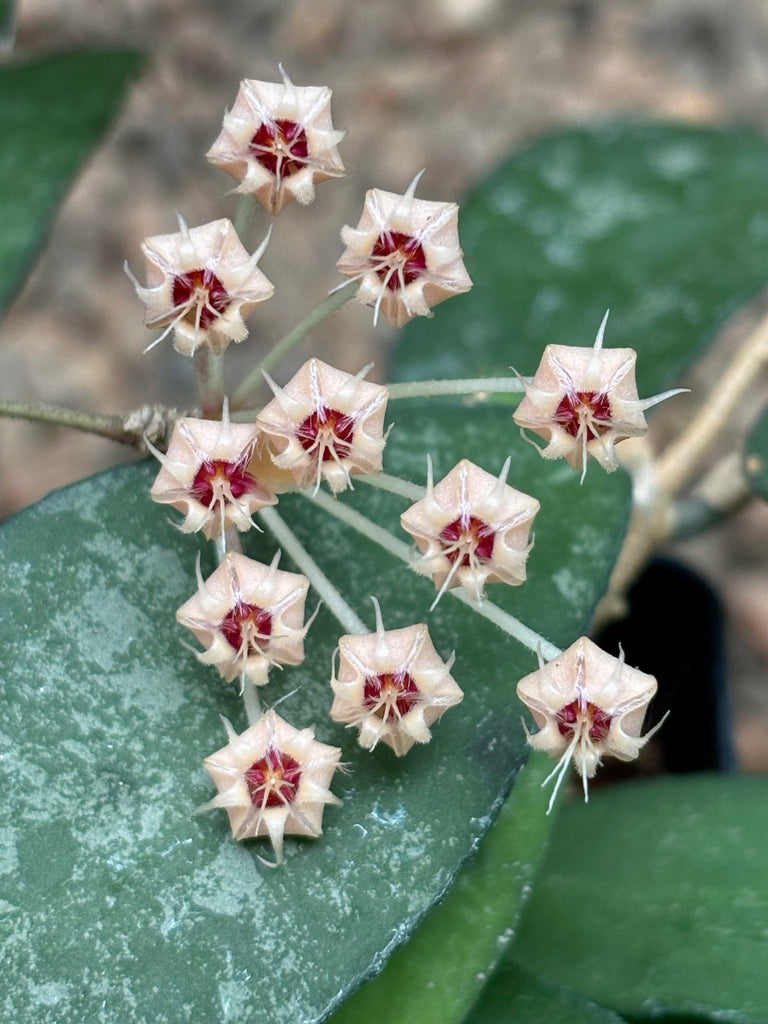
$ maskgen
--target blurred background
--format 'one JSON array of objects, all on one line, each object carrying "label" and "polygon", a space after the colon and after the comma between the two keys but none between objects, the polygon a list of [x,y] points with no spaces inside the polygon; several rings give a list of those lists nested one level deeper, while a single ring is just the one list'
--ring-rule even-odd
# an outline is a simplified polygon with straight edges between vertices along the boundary
[{"label": "blurred background", "polygon": [[[176,231],[176,210],[192,225],[235,213],[230,180],[203,159],[243,78],[277,80],[280,61],[297,85],[331,85],[335,127],[349,130],[341,151],[349,173],[344,183],[324,183],[308,211],[292,205],[281,214],[261,268],[298,300],[287,307],[277,298],[261,307],[246,345],[267,347],[341,280],[333,267],[341,251],[339,227],[358,220],[365,190],[373,186],[401,193],[423,166],[420,197],[455,202],[512,150],[558,127],[626,115],[711,124],[743,124],[768,132],[768,4],[763,0],[270,0],[67,0],[24,0],[19,4],[14,59],[22,60],[66,49],[130,47],[148,53],[149,61],[106,141],[84,170],[61,210],[42,259],[0,326],[0,393],[2,397],[44,401],[102,412],[122,412],[154,400],[185,408],[192,402],[192,363],[174,354],[168,342],[143,355],[151,336],[143,327],[143,311],[121,266],[126,258],[141,278],[140,242],[146,236]],[[768,771],[768,505],[755,500],[705,537],[676,545],[670,552],[716,585],[727,614],[729,671],[739,763],[744,770]],[[0,421],[0,517],[10,515],[54,489],[134,455],[110,442],[54,428]],[[374,359],[374,378],[384,379],[390,332],[383,323],[373,332],[370,312],[353,303],[321,326],[310,339],[313,352],[353,372]],[[728,324],[717,347],[687,383],[702,394],[715,381],[731,350],[768,308],[765,294]],[[731,438],[746,430],[768,390],[761,380]]]}]

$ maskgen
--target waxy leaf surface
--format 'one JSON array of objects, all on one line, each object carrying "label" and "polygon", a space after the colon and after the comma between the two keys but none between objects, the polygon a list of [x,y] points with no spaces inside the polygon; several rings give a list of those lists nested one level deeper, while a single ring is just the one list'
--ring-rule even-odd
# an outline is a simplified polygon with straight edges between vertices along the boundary
[{"label": "waxy leaf surface", "polygon": [[[13,300],[42,245],[65,190],[110,123],[130,81],[142,60],[132,52],[61,54],[29,63],[0,67],[0,218],[2,229],[0,244],[0,311]],[[5,18],[0,8],[0,27]]]},{"label": "waxy leaf surface", "polygon": [[[384,963],[446,890],[490,826],[526,755],[514,685],[534,665],[536,656],[448,595],[430,615],[434,587],[376,545],[299,495],[282,498],[278,510],[356,612],[372,627],[371,593],[378,596],[388,628],[426,620],[440,654],[457,653],[454,675],[467,696],[436,728],[433,742],[398,761],[387,748],[363,755],[352,734],[329,722],[331,657],[341,629],[324,606],[309,633],[305,664],[277,675],[263,694],[269,704],[287,694],[279,712],[299,728],[316,722],[317,739],[342,746],[351,772],[333,783],[345,805],[326,810],[324,837],[314,842],[288,840],[284,867],[274,872],[257,862],[265,843],[233,844],[223,811],[195,818],[191,810],[213,794],[199,762],[225,742],[219,713],[244,726],[238,697],[186,649],[173,611],[192,593],[198,540],[178,534],[146,496],[155,468],[141,464],[108,472],[52,496],[0,529],[0,661],[5,690],[2,725],[4,815],[2,938],[6,953],[2,1020],[90,1020],[124,1024],[211,1020],[277,1024],[320,1020]],[[542,500],[528,582],[518,590],[491,586],[488,596],[561,647],[586,629],[622,539],[629,507],[629,481],[591,469],[583,488],[568,466],[543,462],[518,436],[507,401],[393,401],[387,418],[395,423],[385,457],[385,470],[423,484],[428,450],[439,478],[464,456],[496,474],[512,452],[510,483]],[[398,374],[440,376],[446,372],[440,352],[453,352],[451,372],[473,376],[481,366],[533,372],[544,342],[556,340],[563,314],[540,299],[561,273],[558,218],[551,216],[518,259],[539,269],[525,271],[525,295],[511,271],[495,283],[507,296],[474,313],[478,348],[445,318],[414,326],[398,358]],[[564,219],[581,187],[591,210],[596,165],[605,178],[614,159],[613,205],[637,188],[638,165],[662,181],[682,165],[676,154],[704,146],[716,181],[750,179],[753,151],[717,149],[715,134],[611,128],[612,147],[597,147],[594,161],[575,162],[569,188],[557,190]],[[611,251],[583,272],[584,287],[570,294],[569,317],[579,344],[589,344],[602,314],[604,265],[630,258],[638,268],[636,289],[625,283],[612,345],[627,342],[618,324],[642,322],[652,338],[665,325],[666,304],[648,307],[648,289],[666,290],[669,270],[663,249],[645,244],[641,217],[604,242]],[[518,245],[514,219],[497,213],[513,179],[531,203],[548,184],[557,138],[517,158],[469,204],[466,218],[468,265],[486,294],[499,251]],[[687,276],[700,281],[702,314],[683,333],[687,353],[715,328],[734,297],[691,259]],[[340,499],[404,541],[397,520],[408,502],[360,483]],[[647,392],[665,385],[683,349],[655,351],[644,372]],[[513,883],[515,914],[546,837],[546,826],[531,844]],[[745,266],[768,256],[768,224],[735,253]],[[712,213],[708,203],[681,188],[678,213],[683,223]],[[267,562],[277,547],[268,533],[248,537],[245,551]],[[595,222],[586,216],[578,260],[591,264]],[[568,133],[565,145],[594,149],[601,132]],[[442,1019],[459,1019],[474,992],[470,985]],[[517,304],[539,310],[535,321],[521,321]],[[498,230],[491,247],[477,241]]]}]

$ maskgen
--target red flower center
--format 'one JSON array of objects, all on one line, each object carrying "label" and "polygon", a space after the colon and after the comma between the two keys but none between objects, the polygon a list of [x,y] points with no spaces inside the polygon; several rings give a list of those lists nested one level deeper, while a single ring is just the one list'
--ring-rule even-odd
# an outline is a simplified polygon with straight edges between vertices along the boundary
[{"label": "red flower center", "polygon": [[271,807],[291,803],[295,798],[302,773],[301,766],[296,760],[274,747],[270,747],[263,758],[252,763],[246,770],[244,775],[251,803],[257,807]]},{"label": "red flower center", "polygon": [[562,708],[555,715],[560,735],[571,737],[578,729],[583,732],[584,725],[588,727],[588,734],[591,739],[598,742],[605,740],[609,732],[612,719],[610,715],[597,706],[590,702],[578,698]]},{"label": "red flower center", "polygon": [[270,613],[259,606],[244,602],[240,602],[227,612],[219,627],[226,640],[235,651],[240,651],[244,645],[249,649],[262,651],[267,645],[272,632],[272,617]]},{"label": "red flower center", "polygon": [[377,716],[393,722],[406,714],[419,700],[419,690],[417,684],[408,672],[384,673],[366,677],[364,685],[363,704]]},{"label": "red flower center", "polygon": [[322,406],[303,420],[297,431],[298,441],[306,451],[310,452],[320,447],[322,461],[328,461],[335,457],[342,459],[348,456],[354,439],[354,419],[338,410]]},{"label": "red flower center", "polygon": [[605,392],[581,391],[570,395],[566,394],[560,402],[553,418],[559,424],[574,438],[578,437],[584,428],[587,441],[593,440],[610,429],[612,412],[609,397]]},{"label": "red flower center", "polygon": [[448,546],[444,553],[452,563],[461,558],[461,565],[469,565],[472,555],[477,561],[486,562],[491,561],[496,534],[492,526],[474,516],[456,518],[440,532],[439,539]]},{"label": "red flower center", "polygon": [[183,318],[193,324],[197,323],[199,309],[199,325],[205,329],[226,310],[230,301],[229,293],[217,275],[208,269],[196,269],[174,277],[172,289],[172,306],[175,311],[185,307],[189,307]]},{"label": "red flower center", "polygon": [[427,263],[424,251],[417,238],[401,232],[388,231],[378,236],[372,250],[372,258],[375,263],[375,271],[389,290],[396,290],[401,286],[409,284],[426,270]]},{"label": "red flower center", "polygon": [[263,122],[253,136],[248,148],[254,155],[255,160],[273,175],[287,177],[302,169],[306,165],[309,149],[306,133],[302,125],[287,119],[279,119],[271,123]]},{"label": "red flower center", "polygon": [[225,494],[236,500],[248,493],[259,489],[258,481],[244,469],[241,463],[218,460],[205,460],[197,472],[190,489],[190,495],[210,509]]}]

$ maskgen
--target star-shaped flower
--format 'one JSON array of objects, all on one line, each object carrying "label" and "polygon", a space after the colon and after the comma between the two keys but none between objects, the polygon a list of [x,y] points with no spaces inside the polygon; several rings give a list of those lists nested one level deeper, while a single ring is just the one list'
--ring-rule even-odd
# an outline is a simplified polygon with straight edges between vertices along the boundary
[{"label": "star-shaped flower", "polygon": [[514,414],[514,419],[526,439],[525,429],[531,430],[548,442],[540,452],[547,459],[564,458],[576,469],[581,468],[583,483],[589,456],[593,457],[609,472],[618,467],[614,450],[616,444],[625,438],[642,436],[648,431],[644,413],[647,409],[684,390],[674,389],[644,400],[639,399],[635,378],[636,351],[632,349],[603,349],[602,344],[608,313],[606,313],[591,349],[551,344],[546,347],[540,364],[531,382],[522,381],[526,394]]},{"label": "star-shaped flower", "polygon": [[499,582],[511,585],[521,585],[526,580],[526,562],[533,543],[529,541],[530,527],[541,505],[537,500],[506,484],[511,459],[507,458],[498,479],[464,458],[441,482],[434,486],[431,460],[428,456],[428,477],[425,497],[414,504],[401,515],[401,526],[413,536],[421,553],[412,566],[417,573],[431,576],[438,590],[432,609],[446,590],[462,585],[470,599],[483,600],[485,584]]},{"label": "star-shaped flower", "polygon": [[664,720],[642,737],[641,730],[647,707],[657,688],[655,677],[625,665],[623,651],[618,659],[600,649],[586,637],[581,637],[568,649],[546,664],[539,652],[539,669],[520,680],[517,686],[518,697],[531,711],[540,731],[532,735],[526,730],[531,748],[544,751],[559,761],[543,785],[558,775],[547,813],[551,810],[569,764],[573,762],[583,781],[584,797],[588,799],[588,780],[594,776],[603,756],[612,756],[624,761],[633,760]]},{"label": "star-shaped flower", "polygon": [[335,721],[344,722],[359,729],[359,742],[362,747],[373,750],[380,741],[389,746],[401,757],[417,742],[424,743],[431,739],[430,728],[448,709],[463,700],[463,693],[450,674],[454,656],[445,663],[435,649],[424,623],[396,630],[384,631],[379,603],[374,599],[376,614],[376,633],[344,636],[339,639],[339,672],[334,668],[331,684],[334,694],[331,716]]},{"label": "star-shaped flower", "polygon": [[345,169],[337,149],[345,133],[333,129],[331,117],[331,90],[324,87],[298,87],[293,85],[281,65],[282,84],[243,79],[232,110],[225,115],[222,131],[207,154],[207,159],[239,181],[236,192],[253,195],[271,214],[276,214],[294,198],[303,206],[315,198],[315,184],[344,174]]},{"label": "star-shaped flower", "polygon": [[215,572],[204,582],[198,568],[198,591],[176,613],[177,620],[192,631],[206,650],[197,655],[201,662],[214,665],[227,682],[239,678],[243,684],[246,679],[255,685],[266,684],[270,666],[299,665],[304,659],[303,640],[311,622],[304,623],[304,609],[309,583],[304,575],[278,570],[279,551],[269,566],[235,552],[228,552]]},{"label": "star-shaped flower", "polygon": [[150,350],[173,331],[175,350],[191,356],[203,344],[216,354],[224,351],[232,341],[241,342],[249,334],[243,319],[259,303],[271,297],[275,287],[256,266],[269,239],[251,256],[242,245],[230,220],[223,219],[190,229],[179,215],[180,232],[147,238],[142,245],[146,263],[147,287],[141,286],[126,264],[125,268],[146,308],[146,325],[150,328],[164,328],[162,334],[144,350]]},{"label": "star-shaped flower", "polygon": [[229,741],[226,746],[204,760],[203,765],[212,777],[219,794],[197,811],[224,808],[228,814],[233,837],[238,840],[268,835],[276,856],[276,864],[259,858],[266,866],[275,867],[282,863],[284,835],[294,835],[318,838],[322,833],[322,821],[325,805],[342,803],[328,789],[341,755],[341,749],[315,741],[313,726],[299,731],[271,710],[241,734],[237,734],[229,722],[223,718]]},{"label": "star-shaped flower", "polygon": [[150,497],[156,502],[170,505],[185,515],[179,529],[186,533],[202,531],[207,539],[217,539],[232,525],[242,532],[253,526],[252,514],[265,506],[276,504],[278,498],[249,469],[257,442],[257,429],[251,425],[230,423],[226,402],[222,422],[192,418],[181,418],[176,423],[166,455],[148,444],[151,451],[160,460],[162,467],[151,488]]},{"label": "star-shaped flower", "polygon": [[404,196],[376,189],[367,191],[362,216],[356,228],[347,226],[342,229],[342,239],[347,247],[337,263],[339,272],[360,282],[356,297],[362,304],[374,306],[374,325],[380,310],[392,326],[399,327],[415,316],[431,316],[431,308],[451,296],[469,290],[472,284],[463,262],[458,236],[458,204],[418,200],[413,197],[420,174],[415,177]]},{"label": "star-shaped flower", "polygon": [[363,380],[371,365],[353,377],[313,357],[282,389],[265,373],[275,397],[258,416],[256,422],[268,447],[272,460],[279,469],[289,471],[293,476],[297,487],[318,486],[323,478],[335,494],[351,485],[350,475],[361,473],[379,473],[382,467],[382,453],[385,446],[384,421],[388,392],[386,388]]}]

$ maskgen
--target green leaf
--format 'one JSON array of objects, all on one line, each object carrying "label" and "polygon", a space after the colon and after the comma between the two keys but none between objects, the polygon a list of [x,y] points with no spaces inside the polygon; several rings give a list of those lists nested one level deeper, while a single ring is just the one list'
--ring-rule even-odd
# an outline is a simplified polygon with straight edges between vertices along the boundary
[{"label": "green leaf", "polygon": [[587,999],[570,989],[555,986],[524,971],[514,964],[505,963],[489,982],[464,1024],[562,1024],[623,1024],[623,1020],[614,1012]]},{"label": "green leaf", "polygon": [[[2,718],[10,877],[4,891],[11,1019],[84,1019],[106,997],[115,1021],[175,1021],[179,1005],[194,1005],[197,1019],[285,1022],[319,1019],[383,961],[451,883],[454,873],[486,832],[526,753],[513,683],[533,666],[534,656],[450,597],[429,618],[431,635],[445,658],[457,646],[454,676],[466,688],[465,702],[442,721],[432,743],[398,760],[386,748],[364,756],[351,733],[327,721],[331,656],[341,630],[323,608],[308,637],[306,663],[270,682],[269,701],[299,687],[279,710],[298,727],[317,722],[319,740],[341,745],[353,774],[334,783],[345,806],[326,812],[326,834],[316,843],[289,841],[282,870],[270,871],[255,860],[265,843],[233,844],[223,812],[195,819],[191,810],[212,795],[199,761],[224,743],[219,712],[243,725],[237,698],[185,651],[172,612],[193,591],[196,539],[180,537],[147,498],[153,466],[119,468],[51,497],[0,530],[3,679],[12,680]],[[360,540],[299,495],[281,499],[280,510],[357,611],[373,626],[369,594],[376,590],[389,628],[422,620],[435,589],[370,542]],[[626,481],[597,474],[589,488],[580,488],[569,472],[566,494],[576,514],[558,545],[572,548],[564,570],[577,577],[584,526],[580,511],[598,507],[616,548],[626,510]],[[429,438],[439,420],[423,409],[403,407],[391,439],[390,465],[403,470],[410,464],[413,437]],[[585,582],[585,603],[561,608],[562,618],[542,606],[538,621],[559,636],[582,629],[614,553],[604,548],[598,578]],[[491,425],[493,410],[454,410],[443,420],[443,437],[462,437],[470,457],[484,441],[478,424]],[[400,501],[360,484],[353,501],[379,523],[394,525]],[[537,593],[553,592],[546,519],[540,531],[542,560],[530,583]],[[247,552],[267,561],[275,546],[267,535],[249,538]],[[502,442],[489,437],[483,454],[499,464]],[[533,451],[522,456],[542,472]],[[108,972],[93,972],[92,963],[109,964]]]},{"label": "green leaf", "polygon": [[768,1019],[768,945],[765,928],[768,912],[766,873],[768,782],[765,778],[688,776],[596,791],[586,807],[575,801],[562,809],[536,889],[526,908],[511,955],[517,963],[559,985],[568,986],[630,1018],[692,1017],[736,1024],[764,1024]]},{"label": "green leaf", "polygon": [[141,58],[132,52],[62,54],[26,64],[0,67],[0,137],[4,140],[0,152],[0,222],[3,226],[0,242],[0,311],[15,298],[42,245],[58,205],[73,178],[113,118],[127,86],[141,64]]},{"label": "green leaf", "polygon": [[[193,591],[197,540],[177,534],[146,495],[154,469],[143,464],[112,471],[54,496],[1,527],[0,669],[7,686],[2,723],[8,830],[2,927],[7,955],[3,1009],[8,1022],[100,1018],[107,1022],[218,1020],[242,1024],[320,1021],[381,966],[445,892],[493,822],[526,754],[514,683],[534,666],[534,655],[449,595],[429,614],[434,586],[300,495],[281,497],[279,511],[358,614],[373,626],[369,594],[377,593],[389,629],[426,619],[439,652],[457,651],[454,674],[467,696],[436,728],[433,741],[398,761],[387,748],[363,755],[351,733],[327,721],[331,656],[341,630],[324,607],[309,633],[305,664],[277,675],[265,694],[270,703],[289,693],[279,711],[298,727],[316,722],[318,739],[342,746],[352,774],[333,783],[345,805],[326,810],[324,837],[315,842],[287,840],[285,866],[272,872],[256,860],[265,843],[233,844],[223,811],[196,819],[190,811],[213,794],[199,761],[225,742],[219,712],[243,724],[238,698],[184,649],[172,612]],[[428,450],[439,478],[464,456],[496,474],[512,452],[511,484],[543,500],[524,588],[491,587],[490,598],[562,647],[585,631],[620,545],[629,509],[629,481],[592,468],[583,487],[568,466],[542,461],[513,426],[508,402],[393,401],[386,470],[423,483]],[[541,299],[563,269],[557,217],[545,222],[550,240],[524,275],[532,321],[518,325],[503,302],[475,311],[478,350],[468,347],[443,316],[406,334],[400,374],[442,375],[441,351],[459,351],[456,372],[474,374],[479,364],[504,369],[513,333],[518,370],[531,373],[562,312]],[[642,316],[652,338],[665,327],[668,266],[664,248],[644,244],[644,219],[629,220],[608,256],[590,246],[592,219],[585,216],[579,258],[593,263],[581,291],[570,294],[572,323],[583,322],[588,345],[602,316],[604,264],[632,258],[638,286],[621,292],[627,318]],[[470,904],[480,891],[491,905],[498,872],[508,878],[509,894],[451,941],[451,963],[464,962],[474,975],[456,982],[456,999],[442,1004],[445,1022],[459,1019],[477,993],[476,966],[495,962],[502,916],[515,915],[551,824],[541,813],[511,876],[502,846],[486,845],[476,882],[461,882]],[[404,540],[397,520],[408,502],[362,483],[339,499]],[[601,155],[603,170],[615,159],[616,190],[625,176],[649,165],[647,149],[659,140],[629,127]],[[498,185],[485,188],[465,219],[471,236],[499,226]],[[552,177],[551,152],[543,149],[536,181],[528,153],[519,157],[523,193],[537,194]],[[672,345],[646,361],[646,380],[656,388],[666,381],[681,351]],[[712,330],[729,303],[703,287],[701,330]],[[267,534],[247,538],[247,553],[269,561],[276,545]],[[736,146],[733,167],[715,161],[717,179],[738,182],[745,156]],[[424,976],[437,975],[442,945],[428,939]],[[686,152],[687,132],[677,131],[678,149],[669,134],[661,156]],[[559,193],[565,214],[581,184],[576,176]],[[688,278],[710,284],[706,266],[689,259]],[[680,219],[703,213],[681,189]],[[516,828],[530,815],[521,795],[510,811]],[[592,178],[585,173],[585,209],[594,208]],[[436,332],[430,356],[423,356],[424,330]],[[499,251],[480,247],[477,257],[493,264]],[[700,341],[699,328],[684,335],[689,346]],[[460,900],[453,913],[472,921]]]},{"label": "green leaf", "polygon": [[507,373],[509,365],[530,376],[546,343],[591,345],[605,310],[611,309],[604,345],[638,349],[638,385],[642,398],[675,384],[682,371],[733,310],[763,287],[768,259],[768,215],[764,201],[767,149],[765,139],[748,131],[717,131],[666,124],[616,123],[561,132],[537,142],[494,172],[468,199],[460,216],[460,237],[474,288],[465,296],[438,306],[433,322],[413,321],[406,330],[407,344],[400,346],[398,368],[409,379]]},{"label": "green leaf", "polygon": [[754,493],[764,499],[768,499],[768,407],[762,413],[750,432],[745,447],[743,460],[745,475]]},{"label": "green leaf", "polygon": [[0,0],[0,50],[3,54],[12,52],[15,37],[16,19],[16,4],[15,0]]},{"label": "green leaf", "polygon": [[427,917],[408,944],[396,950],[383,972],[346,1002],[332,1018],[332,1024],[354,1024],[361,1020],[376,1020],[378,1024],[397,1024],[406,1020],[425,1024],[443,1024],[451,1020],[464,1020],[510,941],[517,917],[531,885],[552,823],[544,811],[549,798],[542,793],[541,784],[550,769],[542,758],[527,763],[516,779],[514,789],[475,857],[464,868],[446,899]]}]

